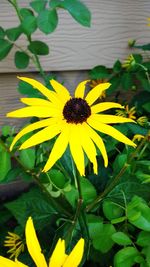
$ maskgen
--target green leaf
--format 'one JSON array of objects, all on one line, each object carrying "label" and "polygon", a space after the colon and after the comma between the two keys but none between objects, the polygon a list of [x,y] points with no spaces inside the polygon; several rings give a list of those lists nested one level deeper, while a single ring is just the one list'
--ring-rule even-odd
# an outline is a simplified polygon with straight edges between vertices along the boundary
[{"label": "green leaf", "polygon": [[30,170],[34,168],[35,160],[35,149],[28,148],[28,149],[21,150],[19,154],[19,158],[21,162],[25,168]]},{"label": "green leaf", "polygon": [[115,159],[114,163],[113,164],[113,169],[115,173],[117,172],[118,173],[127,162],[127,154],[119,154]]},{"label": "green leaf", "polygon": [[65,176],[60,171],[56,169],[51,169],[47,174],[48,178],[49,176],[50,182],[52,182],[57,188],[62,189],[64,188],[67,181]]},{"label": "green leaf", "polygon": [[29,62],[30,58],[29,57],[26,53],[18,51],[15,53],[15,57],[14,61],[15,59],[15,64],[17,68],[22,69],[26,68],[27,67],[28,67]]},{"label": "green leaf", "polygon": [[98,216],[91,214],[87,214],[86,216],[88,224],[89,234],[91,239],[96,239],[97,237],[97,233],[103,229],[103,222],[101,217],[99,216]]},{"label": "green leaf", "polygon": [[4,150],[3,150],[1,151],[0,152],[0,181],[2,181],[6,178],[5,177],[10,169],[11,169],[11,160],[10,153]]},{"label": "green leaf", "polygon": [[13,46],[13,44],[12,44],[8,41],[4,39],[0,39],[0,60],[4,59],[8,54],[12,48]]},{"label": "green leaf", "polygon": [[138,245],[143,247],[148,246],[150,245],[150,232],[145,231],[141,231],[138,236],[136,243]]},{"label": "green leaf", "polygon": [[122,65],[120,61],[118,60],[114,63],[113,67],[113,71],[116,73],[120,72],[122,69]]},{"label": "green leaf", "polygon": [[146,203],[143,199],[137,196],[135,196],[131,199],[133,200],[128,204],[127,209],[127,214],[129,222],[138,228],[143,230],[146,231],[150,232],[150,209]]},{"label": "green leaf", "polygon": [[103,201],[103,212],[105,216],[108,220],[112,220],[118,218],[124,214],[124,210],[118,205],[110,200],[107,199]]},{"label": "green leaf", "polygon": [[108,96],[112,94],[115,90],[117,90],[120,85],[121,80],[120,77],[121,76],[114,76],[116,77],[112,77],[109,81],[111,84],[110,88],[109,89],[108,91],[107,89],[107,94]]},{"label": "green leaf", "polygon": [[135,262],[135,258],[139,255],[139,253],[136,248],[132,247],[127,247],[125,248],[124,248],[120,250],[115,254],[114,261],[114,266],[117,267],[129,267],[133,266]]},{"label": "green leaf", "polygon": [[119,245],[123,245],[124,246],[132,244],[132,241],[125,233],[121,232],[117,232],[112,235],[112,240]]},{"label": "green leaf", "polygon": [[39,29],[46,34],[52,33],[56,28],[58,23],[58,18],[57,13],[55,9],[51,9],[53,10],[45,10],[41,11],[37,19],[37,24]]},{"label": "green leaf", "polygon": [[42,11],[44,8],[45,10],[45,7],[48,1],[44,0],[40,1],[42,0],[37,0],[30,2],[30,6],[34,9],[34,11],[38,13]]},{"label": "green leaf", "polygon": [[14,41],[16,41],[18,39],[22,32],[22,30],[20,26],[17,27],[13,28],[11,28],[6,30],[6,34],[9,40]]},{"label": "green leaf", "polygon": [[109,74],[107,68],[104,66],[100,65],[95,67],[90,71],[89,75],[90,73],[90,78],[95,80],[98,79],[103,79],[108,78]]},{"label": "green leaf", "polygon": [[149,44],[141,45],[134,45],[135,48],[141,49],[145,51],[148,50],[150,50],[150,42]]},{"label": "green leaf", "polygon": [[19,81],[18,86],[18,88],[17,88],[19,92],[20,93],[28,96],[29,97],[40,97],[41,95],[38,90],[37,90],[34,88],[29,84],[23,81]]},{"label": "green leaf", "polygon": [[24,20],[23,20],[21,25],[24,33],[28,35],[30,35],[34,32],[36,31],[37,27],[37,22],[35,17],[30,15],[30,16],[25,17]]},{"label": "green leaf", "polygon": [[47,44],[41,41],[33,41],[28,45],[28,49],[34,54],[41,55],[48,55],[49,53],[49,48]]},{"label": "green leaf", "polygon": [[5,31],[0,25],[0,39],[3,39],[5,35]]},{"label": "green leaf", "polygon": [[71,1],[73,0],[64,0],[61,5],[64,8],[71,14],[74,19],[82,25],[88,27],[90,27],[91,21],[91,14],[89,10],[81,1],[77,0]]},{"label": "green leaf", "polygon": [[2,135],[6,137],[7,136],[11,133],[11,126],[7,125],[3,125],[5,126],[2,126],[1,132],[2,130]]},{"label": "green leaf", "polygon": [[150,103],[147,103],[142,106],[147,112],[150,112]]},{"label": "green leaf", "polygon": [[24,19],[29,16],[34,16],[34,14],[32,10],[27,8],[22,8],[21,7],[20,12],[22,19]]},{"label": "green leaf", "polygon": [[123,73],[123,74],[121,78],[121,81],[122,87],[124,90],[128,90],[131,89],[131,88],[133,84],[132,75],[130,72],[127,72]]},{"label": "green leaf", "polygon": [[11,169],[9,170],[5,177],[4,182],[6,183],[11,182],[17,179],[20,175],[22,170],[20,169],[22,168],[17,167],[13,169]]}]

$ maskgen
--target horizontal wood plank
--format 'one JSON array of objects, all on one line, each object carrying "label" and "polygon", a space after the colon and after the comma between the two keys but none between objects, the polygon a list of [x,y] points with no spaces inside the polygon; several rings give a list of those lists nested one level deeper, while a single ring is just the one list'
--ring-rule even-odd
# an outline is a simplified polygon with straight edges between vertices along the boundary
[{"label": "horizontal wood plank", "polygon": [[[73,19],[66,11],[61,9],[58,11],[59,15],[59,24],[55,32],[46,36],[38,30],[33,37],[34,41],[38,39],[45,41],[50,47],[50,55],[41,57],[42,66],[46,71],[53,70],[78,70],[89,69],[96,65],[103,64],[111,67],[116,59],[124,59],[130,51],[127,46],[128,39],[137,39],[139,44],[149,43],[150,27],[147,26],[147,19],[149,16],[150,4],[149,0],[104,0],[82,0],[89,8],[92,13],[92,24],[91,28],[86,28],[80,25],[76,22]],[[7,0],[0,0],[0,25],[7,29],[18,25],[18,20],[13,9],[10,5]],[[14,72],[19,71],[15,68],[13,60],[16,49],[13,48],[12,52],[8,56],[8,57],[0,62],[0,73]],[[16,43],[24,49],[26,46],[25,38],[20,38]],[[21,7],[27,7],[30,0],[19,0],[18,2]],[[35,67],[31,64],[26,71],[34,71]]]}]

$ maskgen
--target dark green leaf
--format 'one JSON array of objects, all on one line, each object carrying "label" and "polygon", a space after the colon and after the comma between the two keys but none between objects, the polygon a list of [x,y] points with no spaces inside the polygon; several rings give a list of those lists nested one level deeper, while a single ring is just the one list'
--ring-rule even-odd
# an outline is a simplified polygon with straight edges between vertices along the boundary
[{"label": "dark green leaf", "polygon": [[13,169],[11,169],[9,170],[5,178],[4,182],[6,183],[7,181],[7,183],[15,180],[20,176],[22,170],[20,169],[22,168],[17,167]]},{"label": "dark green leaf", "polygon": [[62,189],[63,189],[67,181],[65,177],[59,170],[55,169],[51,169],[48,173],[48,176],[50,180],[50,182],[52,182],[57,188]]},{"label": "dark green leaf", "polygon": [[30,35],[34,32],[36,31],[37,27],[37,22],[35,17],[30,15],[30,16],[25,17],[24,20],[23,20],[21,25],[24,33],[28,35]]},{"label": "dark green leaf", "polygon": [[150,245],[150,232],[145,231],[141,231],[138,236],[136,243],[138,245],[143,247],[148,246]]},{"label": "dark green leaf", "polygon": [[108,96],[112,94],[115,90],[117,90],[119,86],[121,81],[120,76],[116,76],[112,78],[108,81],[111,83],[111,87],[110,85],[109,90],[107,90],[107,94]]},{"label": "dark green leaf", "polygon": [[123,73],[123,74],[121,78],[121,83],[124,90],[128,90],[131,89],[131,88],[133,84],[132,75],[130,72],[127,72]]},{"label": "dark green leaf", "polygon": [[0,39],[0,60],[4,59],[8,54],[13,46],[14,45],[9,42],[9,41],[2,39]]},{"label": "dark green leaf", "polygon": [[90,27],[91,21],[91,14],[89,10],[81,1],[77,0],[71,1],[73,0],[64,0],[62,3],[62,7],[66,9],[71,14],[74,19],[82,25],[88,27]]},{"label": "dark green leaf", "polygon": [[128,235],[122,232],[117,232],[112,235],[112,240],[119,245],[124,245],[122,246],[131,245],[132,244],[132,240],[127,236]]},{"label": "dark green leaf", "polygon": [[150,102],[149,102],[145,104],[144,103],[143,108],[148,112],[150,112]]},{"label": "dark green leaf", "polygon": [[0,40],[2,38],[3,39],[5,35],[5,31],[1,26],[0,29]]},{"label": "dark green leaf", "polygon": [[19,154],[19,157],[22,164],[25,168],[30,170],[33,169],[35,162],[35,149],[28,148],[28,149],[21,150]]},{"label": "dark green leaf", "polygon": [[19,81],[18,88],[17,88],[19,92],[20,93],[28,96],[29,97],[39,97],[41,96],[39,92],[39,91],[34,88],[29,84],[23,81]]},{"label": "dark green leaf", "polygon": [[102,65],[98,66],[97,66],[92,69],[89,74],[90,74],[90,78],[95,80],[98,79],[103,79],[108,78],[109,74],[107,68],[104,66],[100,66]]},{"label": "dark green leaf", "polygon": [[43,32],[46,34],[52,33],[56,28],[58,23],[58,18],[57,13],[55,9],[51,9],[53,10],[45,10],[41,11],[37,19],[38,28]]},{"label": "dark green leaf", "polygon": [[22,17],[22,19],[24,19],[29,16],[34,16],[34,14],[32,10],[27,8],[21,8],[20,11],[20,13]]},{"label": "dark green leaf", "polygon": [[141,45],[136,45],[133,47],[140,49],[145,50],[143,51],[150,50],[150,42],[149,44]]},{"label": "dark green leaf", "polygon": [[28,66],[30,58],[29,57],[26,53],[18,51],[15,53],[15,64],[17,68],[22,69],[26,68]]},{"label": "dark green leaf", "polygon": [[115,173],[117,172],[118,173],[121,169],[127,162],[127,154],[118,154],[116,158],[115,159],[114,163],[113,164],[113,169]]},{"label": "dark green leaf", "polygon": [[87,214],[86,218],[87,218],[89,233],[91,239],[95,239],[97,238],[97,234],[100,230],[101,232],[103,228],[103,221],[101,217],[99,216],[98,216],[91,214]]},{"label": "dark green leaf", "polygon": [[116,73],[120,72],[122,69],[122,65],[120,61],[118,60],[114,63],[113,67],[113,71]]},{"label": "dark green leaf", "polygon": [[17,27],[13,28],[11,28],[6,30],[6,34],[9,40],[14,41],[16,41],[18,39],[22,32],[22,30],[20,26]]},{"label": "dark green leaf", "polygon": [[120,206],[108,199],[107,199],[103,201],[103,212],[105,216],[108,220],[112,220],[118,218],[124,214],[124,212],[123,208],[120,207]]},{"label": "dark green leaf", "polygon": [[47,3],[47,1],[45,0],[36,0],[31,2],[30,1],[30,6],[38,13],[42,11],[44,8],[45,10],[45,7]]},{"label": "dark green leaf", "polygon": [[34,54],[41,55],[48,55],[49,53],[49,48],[47,44],[41,41],[33,41],[28,45],[28,49]]},{"label": "dark green leaf", "polygon": [[2,151],[0,151],[0,181],[4,180],[6,175],[7,175],[8,172],[11,168],[11,160],[10,153],[4,150]]},{"label": "dark green leaf", "polygon": [[7,136],[11,133],[11,126],[7,125],[3,125],[5,126],[2,126],[2,135],[6,137]]},{"label": "dark green leaf", "polygon": [[136,248],[132,247],[127,247],[125,248],[124,248],[120,250],[115,254],[114,261],[114,266],[117,267],[129,267],[133,266],[135,262],[135,258],[139,255],[139,253]]}]

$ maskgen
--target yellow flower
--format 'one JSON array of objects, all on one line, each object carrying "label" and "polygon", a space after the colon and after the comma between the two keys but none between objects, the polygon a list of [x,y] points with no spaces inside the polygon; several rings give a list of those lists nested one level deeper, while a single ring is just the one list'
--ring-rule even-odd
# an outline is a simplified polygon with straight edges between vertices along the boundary
[{"label": "yellow flower", "polygon": [[134,115],[136,112],[136,108],[134,107],[129,108],[129,105],[126,105],[124,110],[117,110],[116,113],[117,116],[121,116],[129,118],[135,120],[136,118],[136,116]]},{"label": "yellow flower", "polygon": [[[75,267],[79,266],[80,262],[81,262],[84,250],[84,239],[82,238],[79,240],[69,255],[68,256],[65,252],[65,241],[60,239],[58,241],[55,248],[49,261],[49,264],[47,264],[44,256],[41,250],[40,244],[39,244],[31,217],[30,216],[26,224],[25,234],[26,236],[26,240],[28,251],[37,267]],[[5,267],[29,267],[16,259],[13,261],[4,257],[0,256],[0,266]]]},{"label": "yellow flower", "polygon": [[120,104],[111,102],[98,103],[93,105],[103,91],[109,88],[110,83],[103,83],[96,86],[85,96],[85,86],[88,81],[81,82],[77,87],[75,91],[75,96],[71,98],[69,91],[61,84],[54,80],[49,80],[54,90],[51,91],[39,82],[30,78],[20,77],[21,80],[26,82],[42,93],[48,100],[37,98],[22,98],[21,101],[28,106],[7,114],[8,117],[30,117],[34,116],[45,119],[39,121],[27,126],[17,134],[12,143],[10,149],[11,151],[15,144],[21,137],[30,132],[39,129],[41,129],[35,133],[21,145],[20,149],[25,149],[51,139],[57,136],[56,140],[43,171],[46,172],[50,169],[63,154],[69,145],[71,154],[74,161],[81,176],[86,174],[85,173],[84,152],[93,164],[94,173],[97,174],[97,161],[96,156],[97,154],[96,147],[99,149],[103,157],[105,168],[108,164],[108,159],[106,150],[102,138],[97,133],[97,131],[107,134],[121,142],[132,146],[136,146],[133,142],[120,132],[107,124],[134,122],[130,119],[106,114],[98,114],[112,108],[124,108]]},{"label": "yellow flower", "polygon": [[11,258],[15,257],[16,259],[20,254],[20,253],[24,251],[24,245],[22,240],[20,236],[14,233],[10,232],[8,232],[8,236],[6,236],[6,240],[4,241],[4,245],[5,247],[9,247],[9,250],[6,252],[11,254],[10,257]]},{"label": "yellow flower", "polygon": [[142,116],[137,119],[137,123],[142,126],[144,126],[148,125],[148,118],[146,116]]},{"label": "yellow flower", "polygon": [[131,55],[129,55],[122,65],[122,67],[128,70],[136,64],[136,62],[134,57],[131,53]]},{"label": "yellow flower", "polygon": [[137,140],[139,143],[144,137],[144,136],[140,134],[136,134],[135,136],[134,134],[133,141],[134,142]]}]

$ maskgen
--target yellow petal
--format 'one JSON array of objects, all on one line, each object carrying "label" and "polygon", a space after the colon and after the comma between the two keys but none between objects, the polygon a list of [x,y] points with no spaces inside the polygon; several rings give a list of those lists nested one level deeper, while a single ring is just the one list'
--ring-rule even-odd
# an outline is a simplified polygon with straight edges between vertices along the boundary
[{"label": "yellow petal", "polygon": [[91,108],[92,113],[97,113],[113,108],[124,108],[123,106],[117,103],[109,102],[102,102],[104,103],[99,103],[95,105],[94,104]]},{"label": "yellow petal", "polygon": [[33,79],[25,77],[16,77],[23,81],[33,86],[33,88],[37,89],[39,91],[51,101],[53,102],[56,98],[57,100],[56,94],[53,92],[49,90],[49,89],[39,82]]},{"label": "yellow petal", "polygon": [[86,127],[86,131],[87,131],[90,137],[99,149],[101,153],[104,160],[104,166],[107,167],[108,165],[108,158],[106,149],[103,141],[101,137],[87,124],[84,126]]},{"label": "yellow petal", "polygon": [[60,134],[57,138],[57,140],[56,140],[51,152],[48,160],[45,166],[44,167],[43,172],[47,172],[56,162],[63,154],[65,151],[68,145],[69,131],[69,125],[67,124],[65,124],[62,129]]},{"label": "yellow petal", "polygon": [[97,155],[95,146],[93,142],[90,137],[89,133],[87,131],[86,123],[83,123],[81,127],[79,138],[81,139],[81,144],[84,151],[89,159],[93,164],[94,173],[97,174],[97,162],[96,155]]},{"label": "yellow petal", "polygon": [[[16,267],[28,267],[28,266],[22,263],[16,259],[16,261],[15,259]],[[8,265],[8,267],[9,267],[9,266]]]},{"label": "yellow petal", "polygon": [[[17,266],[16,262],[13,261],[4,257],[0,256],[0,266],[3,267],[18,267],[18,264]],[[24,265],[24,267],[29,267],[25,265]]]},{"label": "yellow petal", "polygon": [[63,266],[63,263],[66,257],[65,252],[65,244],[64,240],[59,239],[53,252],[49,262],[49,267],[59,267]]},{"label": "yellow petal", "polygon": [[38,98],[21,98],[20,101],[25,104],[33,106],[52,106],[52,103],[51,102],[44,99]]},{"label": "yellow petal", "polygon": [[103,91],[109,88],[111,84],[109,83],[102,83],[98,85],[91,90],[87,95],[85,99],[89,105],[92,105],[100,96]]},{"label": "yellow petal", "polygon": [[44,142],[51,139],[60,133],[60,125],[56,124],[49,126],[43,129],[36,133],[28,139],[21,145],[20,149],[25,149],[36,145]]},{"label": "yellow petal", "polygon": [[57,97],[64,103],[66,103],[66,101],[68,101],[71,97],[69,92],[63,85],[56,81],[57,80],[52,79],[51,81],[50,79],[50,82],[53,88],[56,92],[57,93]]},{"label": "yellow petal", "polygon": [[92,115],[88,120],[89,125],[95,129],[103,133],[111,136],[117,140],[131,146],[136,147],[136,144],[135,144],[128,138],[123,134],[116,129],[111,126],[104,124],[98,121],[95,121],[92,117]]},{"label": "yellow petal", "polygon": [[52,124],[56,123],[56,118],[51,118],[43,120],[42,120],[34,123],[27,126],[18,133],[13,140],[13,141],[10,147],[10,151],[11,151],[13,147],[20,138],[26,134],[37,129],[52,125]]},{"label": "yellow petal", "polygon": [[135,121],[131,119],[124,117],[112,115],[100,114],[93,114],[92,116],[93,120],[97,120],[102,123],[110,124],[115,123],[125,123],[129,122],[131,123],[135,123]]},{"label": "yellow petal", "polygon": [[84,98],[85,87],[86,83],[90,81],[91,80],[86,80],[81,82],[80,82],[77,87],[75,91],[75,97],[78,98]]},{"label": "yellow petal", "polygon": [[37,238],[33,223],[31,217],[29,217],[28,221],[27,221],[25,230],[26,240],[27,247],[30,254],[33,260],[37,267],[47,267],[46,261],[44,255],[42,254],[40,245]]},{"label": "yellow petal", "polygon": [[84,176],[85,174],[85,170],[84,157],[84,153],[81,145],[79,131],[80,125],[71,124],[71,131],[69,139],[70,151],[73,159],[79,172],[81,176]]},{"label": "yellow petal", "polygon": [[26,118],[24,117],[33,117],[33,116],[41,118],[52,117],[56,117],[62,115],[61,111],[53,107],[37,106],[39,107],[34,106],[30,106],[28,107],[22,108],[18,110],[17,110],[7,113],[7,117]]},{"label": "yellow petal", "polygon": [[84,240],[82,237],[77,243],[67,258],[64,264],[63,263],[63,267],[78,267],[82,259],[84,251]]}]

